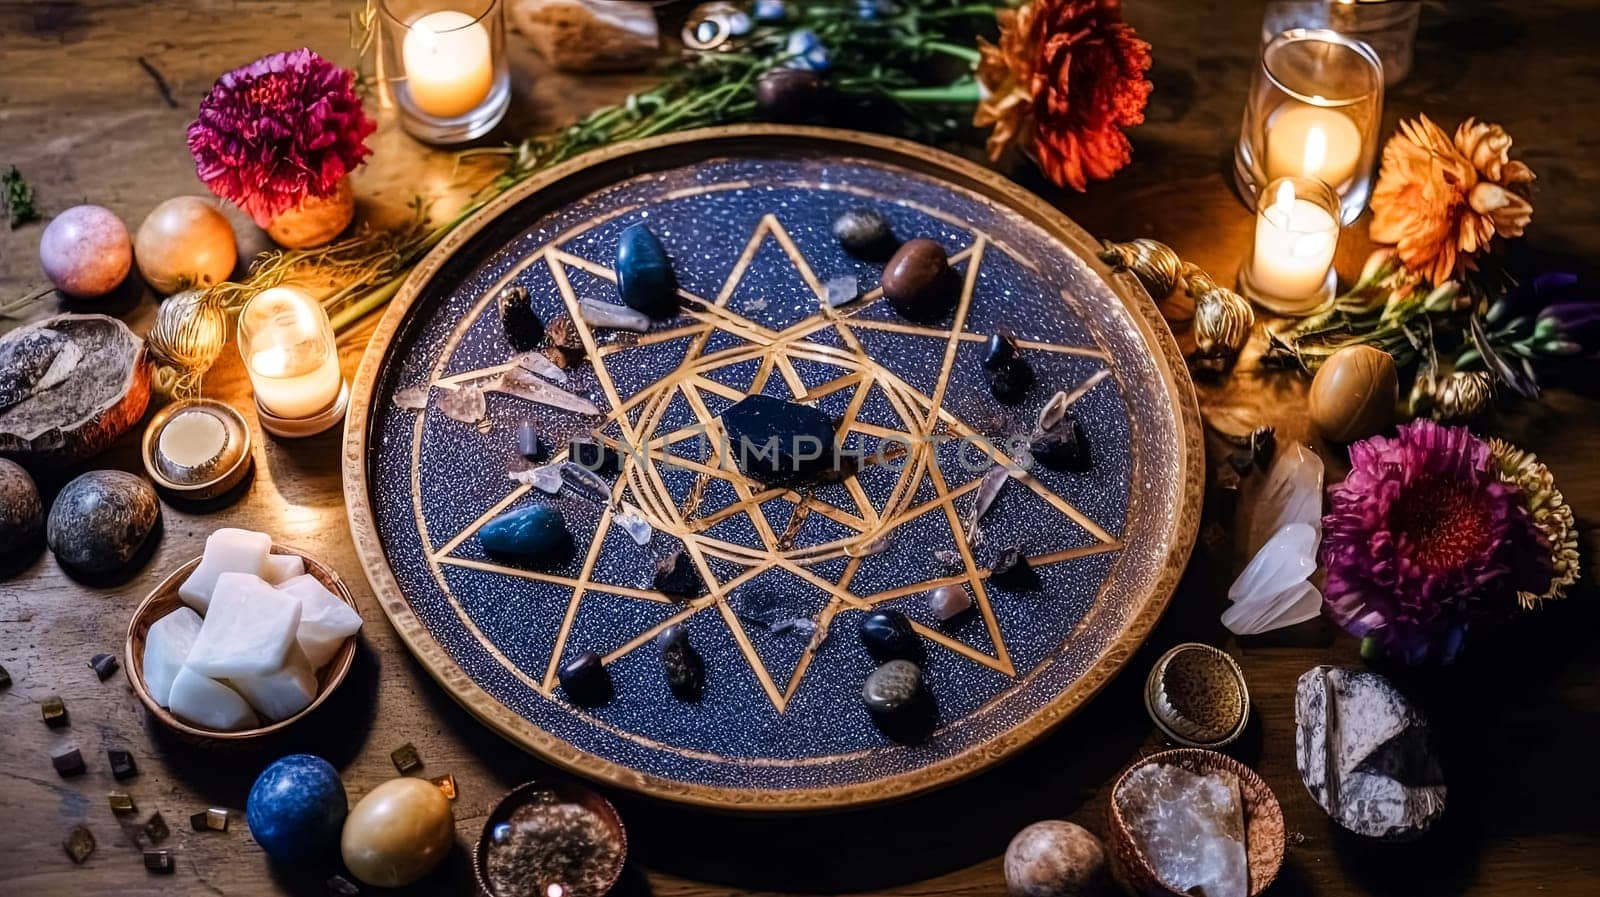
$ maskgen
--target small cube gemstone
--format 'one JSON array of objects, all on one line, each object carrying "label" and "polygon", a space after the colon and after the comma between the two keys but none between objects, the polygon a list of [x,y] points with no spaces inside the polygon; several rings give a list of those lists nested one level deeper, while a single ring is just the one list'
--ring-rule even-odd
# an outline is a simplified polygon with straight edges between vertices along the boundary
[{"label": "small cube gemstone", "polygon": [[87,665],[93,669],[99,680],[103,682],[116,673],[120,666],[115,656],[108,653],[101,653],[93,656]]},{"label": "small cube gemstone", "polygon": [[457,796],[457,789],[453,774],[446,774],[429,780],[450,800],[455,800]]},{"label": "small cube gemstone", "polygon": [[130,751],[118,749],[112,749],[107,752],[113,776],[117,781],[122,781],[137,775],[138,771],[137,764]]},{"label": "small cube gemstone", "polygon": [[73,748],[52,757],[52,762],[59,775],[64,778],[75,776],[83,773],[86,769],[86,765],[78,748]]},{"label": "small cube gemstone", "polygon": [[165,840],[170,834],[170,829],[164,818],[160,812],[154,812],[146,822],[143,827],[144,836],[153,844],[158,844]]},{"label": "small cube gemstone", "polygon": [[69,717],[62,698],[58,696],[49,696],[41,704],[41,711],[44,722],[52,728],[59,728],[68,724]]},{"label": "small cube gemstone", "polygon": [[134,813],[137,809],[132,796],[125,792],[113,791],[108,794],[109,804],[113,812],[120,815]]},{"label": "small cube gemstone", "polygon": [[421,768],[423,764],[417,750],[413,744],[408,742],[391,752],[391,758],[396,768],[401,775],[407,775]]},{"label": "small cube gemstone", "polygon": [[96,845],[95,839],[87,826],[79,825],[72,829],[63,844],[66,853],[75,864],[82,864],[94,852]]},{"label": "small cube gemstone", "polygon": [[172,849],[145,849],[143,853],[143,860],[145,868],[149,871],[164,874],[171,874],[174,870],[174,862]]},{"label": "small cube gemstone", "polygon": [[229,820],[229,811],[223,808],[213,808],[191,815],[191,826],[196,832],[211,831],[224,832],[228,830]]}]

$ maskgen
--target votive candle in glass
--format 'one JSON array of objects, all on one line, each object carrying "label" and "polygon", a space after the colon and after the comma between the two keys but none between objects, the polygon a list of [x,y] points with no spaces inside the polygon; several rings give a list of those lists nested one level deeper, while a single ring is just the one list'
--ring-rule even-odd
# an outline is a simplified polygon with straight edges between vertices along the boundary
[{"label": "votive candle in glass", "polygon": [[382,79],[390,91],[405,131],[428,143],[447,144],[469,141],[489,132],[504,116],[510,101],[509,74],[505,57],[502,0],[380,0]]},{"label": "votive candle in glass", "polygon": [[1266,44],[1282,32],[1296,28],[1325,28],[1362,41],[1372,47],[1382,63],[1385,85],[1391,88],[1406,78],[1412,68],[1415,42],[1422,5],[1421,0],[1271,0],[1267,4],[1262,26],[1262,45]]},{"label": "votive candle in glass", "polygon": [[320,302],[296,287],[282,286],[264,290],[250,299],[239,314],[237,333],[239,347],[256,399],[259,416],[264,429],[276,435],[294,437],[311,435],[328,429],[342,418],[349,392],[340,372],[337,348],[331,323]]},{"label": "votive candle in glass", "polygon": [[1330,187],[1317,179],[1286,177],[1272,181],[1259,199],[1252,255],[1242,267],[1239,280],[1242,293],[1269,311],[1286,315],[1304,315],[1313,312],[1335,294],[1336,280],[1333,264],[1340,229],[1337,198]]},{"label": "votive candle in glass", "polygon": [[1309,177],[1329,183],[1340,199],[1340,220],[1347,224],[1360,216],[1370,196],[1383,102],[1383,74],[1381,64],[1369,45],[1330,30],[1294,29],[1275,36],[1264,48],[1251,87],[1235,155],[1235,181],[1242,195],[1253,202],[1267,182],[1282,177]]}]

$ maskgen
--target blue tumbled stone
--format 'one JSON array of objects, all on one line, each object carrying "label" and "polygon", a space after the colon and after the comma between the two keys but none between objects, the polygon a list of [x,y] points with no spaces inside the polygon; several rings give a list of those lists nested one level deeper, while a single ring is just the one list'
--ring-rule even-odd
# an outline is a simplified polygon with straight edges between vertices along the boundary
[{"label": "blue tumbled stone", "polygon": [[323,758],[307,754],[292,754],[273,762],[256,779],[247,797],[246,814],[251,834],[272,860],[287,863],[318,859],[337,847],[348,809],[346,793],[337,770]]},{"label": "blue tumbled stone", "polygon": [[486,523],[478,532],[480,544],[491,555],[538,563],[558,561],[566,557],[572,546],[571,538],[562,515],[557,509],[546,505],[535,504],[503,513]]},{"label": "blue tumbled stone", "polygon": [[669,257],[662,243],[645,225],[635,224],[625,229],[620,236],[617,250],[615,267],[620,295],[626,305],[655,319],[669,318],[676,314],[679,307],[676,293],[676,282]]}]

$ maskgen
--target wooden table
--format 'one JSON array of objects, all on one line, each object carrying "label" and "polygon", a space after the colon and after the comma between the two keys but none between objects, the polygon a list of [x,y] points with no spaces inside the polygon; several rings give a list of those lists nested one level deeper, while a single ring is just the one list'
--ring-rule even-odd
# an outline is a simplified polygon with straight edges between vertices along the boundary
[{"label": "wooden table", "polygon": [[[1103,832],[1107,785],[1127,762],[1160,746],[1138,694],[1157,653],[1188,639],[1223,645],[1242,662],[1255,702],[1254,721],[1232,753],[1261,771],[1282,800],[1290,828],[1288,860],[1273,894],[1591,895],[1600,892],[1600,782],[1591,761],[1600,722],[1600,653],[1594,649],[1597,614],[1589,591],[1498,636],[1453,671],[1401,681],[1433,716],[1450,781],[1450,810],[1434,834],[1414,846],[1382,848],[1345,835],[1314,806],[1294,772],[1292,703],[1295,678],[1316,663],[1356,661],[1356,641],[1319,622],[1267,637],[1233,640],[1218,625],[1226,584],[1244,561],[1229,539],[1203,541],[1166,618],[1124,674],[1089,707],[1024,755],[979,778],[903,805],[817,818],[734,820],[616,795],[634,847],[622,894],[699,895],[792,892],[995,895],[1003,889],[1000,856],[1014,831],[1041,817],[1069,818]],[[488,808],[503,790],[548,770],[476,723],[439,690],[399,644],[369,592],[346,531],[338,470],[338,434],[297,442],[258,442],[255,481],[237,505],[202,517],[166,508],[166,533],[152,562],[123,587],[95,590],[68,580],[48,553],[0,587],[0,660],[15,680],[0,696],[0,888],[7,895],[320,893],[327,870],[271,870],[239,817],[226,835],[189,832],[187,815],[211,805],[242,809],[250,782],[272,755],[197,751],[157,730],[120,675],[101,684],[85,664],[93,653],[119,650],[134,603],[168,569],[199,552],[205,535],[219,524],[266,529],[332,563],[355,591],[367,624],[354,673],[332,702],[275,749],[315,751],[340,767],[353,800],[394,774],[388,752],[413,741],[432,775],[454,773],[459,850],[412,894],[466,893],[467,853]],[[352,3],[332,0],[249,0],[150,4],[101,0],[0,0],[0,161],[24,171],[48,214],[85,200],[110,206],[134,227],[157,201],[199,191],[184,144],[183,128],[218,73],[268,52],[308,45],[347,64],[346,21]],[[1593,189],[1600,138],[1600,79],[1591,44],[1600,15],[1584,0],[1525,2],[1426,4],[1414,74],[1389,97],[1386,122],[1423,110],[1447,125],[1474,114],[1504,123],[1541,182],[1532,229],[1518,256],[1581,268],[1600,255],[1600,194]],[[1126,15],[1156,47],[1155,91],[1130,169],[1083,195],[1047,193],[1093,234],[1159,237],[1223,278],[1232,274],[1248,243],[1251,217],[1231,192],[1228,172],[1260,21],[1259,3],[1135,0]],[[1593,463],[1600,413],[1591,383],[1583,396],[1560,388],[1497,419],[1494,429],[1533,448],[1550,464],[1582,519],[1600,509],[1600,469]],[[393,219],[417,190],[439,199],[438,212],[459,201],[446,155],[426,152],[386,123],[357,187],[368,219]],[[641,82],[638,77],[553,77],[521,49],[514,54],[515,112],[504,136],[554,125]],[[1249,360],[1229,379],[1199,386],[1207,415],[1276,424],[1281,439],[1305,438],[1304,379],[1257,370]],[[127,784],[144,817],[159,809],[173,826],[179,868],[172,878],[150,875],[108,807],[107,747],[133,750],[142,774]],[[0,233],[0,299],[44,286],[35,258],[41,225]],[[206,394],[244,404],[249,393],[232,348],[206,383]],[[87,822],[100,846],[85,866],[72,866],[59,845],[71,826]],[[140,332],[153,318],[154,299],[133,292],[109,303]],[[72,744],[82,749],[91,771],[68,781],[52,772],[49,755]],[[73,724],[57,731],[42,724],[37,703],[51,693],[65,697]],[[133,436],[93,464],[139,470]],[[342,339],[347,375],[365,349],[370,320]],[[1359,227],[1341,253],[1341,271],[1353,275],[1366,251]],[[1221,536],[1237,530],[1208,497]],[[1322,445],[1333,478],[1343,473],[1337,451]],[[261,236],[236,217],[245,244],[259,247]],[[53,313],[53,298],[22,316]]]}]

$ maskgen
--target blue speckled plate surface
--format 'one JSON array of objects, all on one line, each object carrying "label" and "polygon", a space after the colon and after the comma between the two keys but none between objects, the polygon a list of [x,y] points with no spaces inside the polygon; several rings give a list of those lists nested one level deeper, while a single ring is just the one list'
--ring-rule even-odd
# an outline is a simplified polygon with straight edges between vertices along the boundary
[{"label": "blue speckled plate surface", "polygon": [[[755,810],[839,807],[913,793],[973,772],[1016,750],[1091,696],[1135,649],[1163,607],[1192,545],[1201,481],[1195,401],[1172,340],[1139,288],[1092,261],[1092,242],[1051,208],[995,175],[919,146],[832,131],[751,127],[675,137],[598,153],[555,170],[493,204],[431,255],[386,315],[358,378],[347,434],[347,489],[355,538],[380,601],[409,645],[452,694],[505,736],[586,775],[672,799]],[[585,417],[490,391],[487,422],[473,426],[440,412],[439,399],[515,364],[492,297],[508,283],[523,286],[547,323],[584,298],[618,302],[612,269],[619,231],[646,222],[672,254],[686,312],[639,335],[581,328],[595,362],[572,370],[566,388],[593,401],[602,414]],[[869,452],[897,442],[911,447],[898,462],[800,493],[748,482],[698,434],[736,400],[752,391],[813,403],[840,422],[844,444]],[[885,213],[899,238],[930,237],[947,248],[965,287],[955,313],[934,325],[911,324],[878,297],[879,266],[847,256],[828,233],[834,216],[863,205]],[[855,630],[871,607],[898,607],[913,620],[927,647],[926,678],[940,721],[927,740],[899,744],[874,725],[858,695],[872,664]],[[580,431],[648,449],[628,456],[610,507],[565,490],[555,498],[513,479],[516,425],[536,419],[559,447]],[[1077,475],[1035,467],[1008,482],[973,540],[968,519],[983,474],[1056,391],[1067,392],[1092,445],[1093,469]],[[563,566],[533,570],[495,561],[481,549],[476,529],[505,510],[541,501],[559,505],[578,548]],[[1018,334],[1038,382],[1018,407],[993,400],[980,364],[985,336],[1004,326]],[[682,620],[708,671],[703,699],[684,703],[668,692],[653,635]],[[605,656],[616,696],[599,708],[576,708],[556,685],[557,664],[585,649]],[[681,548],[714,583],[704,597],[679,602],[650,589],[655,560]],[[997,551],[1015,544],[1032,556],[1044,590],[1012,593],[986,580]],[[936,621],[924,593],[944,583],[967,588],[976,609],[949,624]],[[824,283],[843,274],[858,278],[862,299],[829,309]],[[656,535],[641,547],[616,523],[621,511],[649,520]],[[430,385],[425,409],[401,407],[396,392]]]}]

